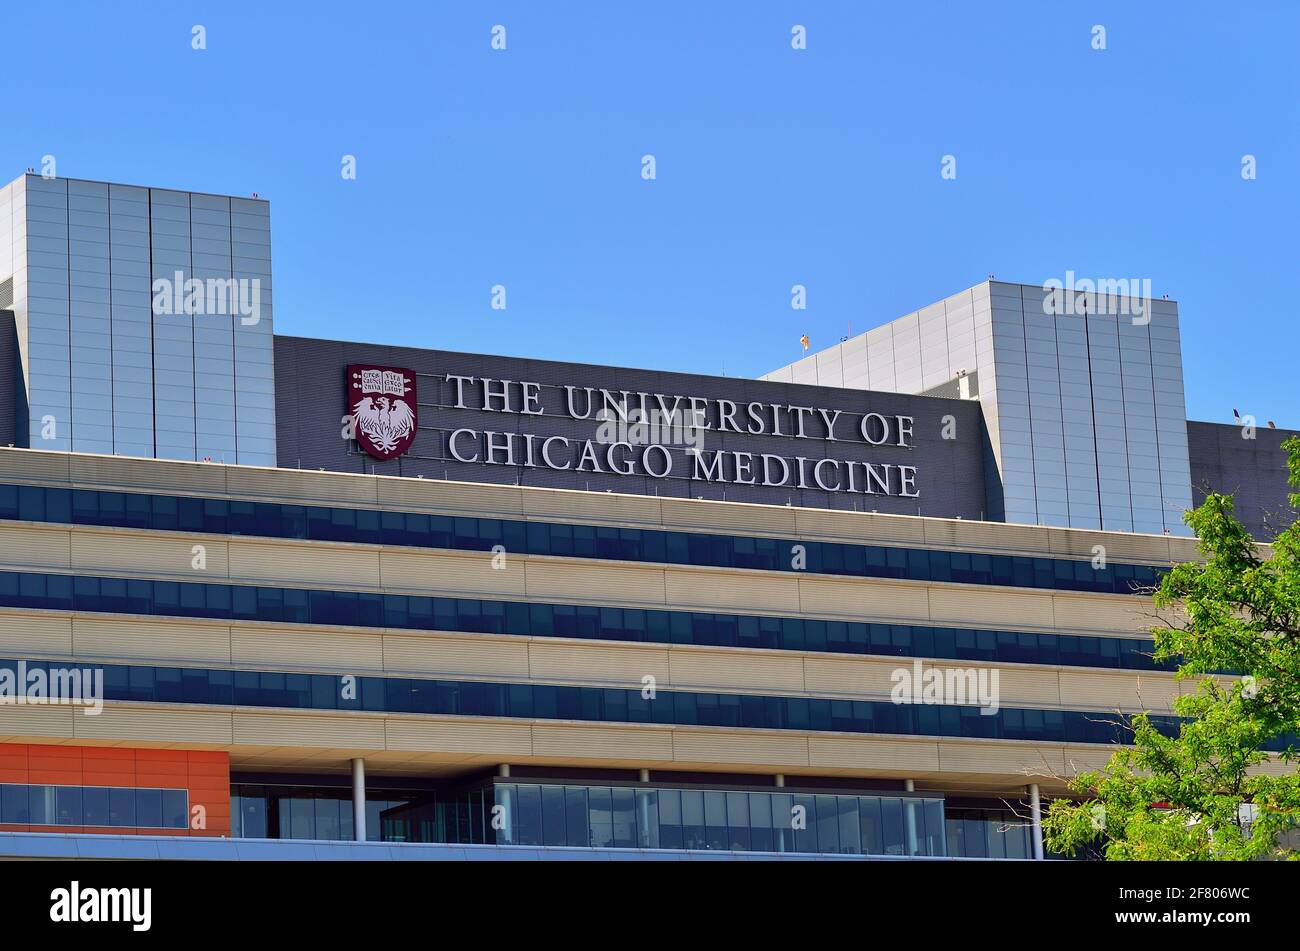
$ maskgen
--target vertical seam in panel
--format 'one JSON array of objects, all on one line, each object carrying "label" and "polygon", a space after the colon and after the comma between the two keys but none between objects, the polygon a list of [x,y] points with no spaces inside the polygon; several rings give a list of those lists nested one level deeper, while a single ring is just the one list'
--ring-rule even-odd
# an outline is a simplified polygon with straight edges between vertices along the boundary
[{"label": "vertical seam in panel", "polygon": [[1088,368],[1088,394],[1094,452],[1094,464],[1097,494],[1098,525],[1102,530],[1106,528],[1101,499],[1099,450],[1097,436],[1097,418],[1095,401],[1089,325],[1086,311],[1083,318],[1085,350]]},{"label": "vertical seam in panel", "polygon": [[[204,295],[202,307],[196,308],[196,312],[189,315],[191,339],[191,369],[192,427],[194,442],[193,461],[200,461],[197,407],[197,329],[200,313],[206,306],[206,295]],[[192,193],[187,193],[187,246],[190,258],[187,281],[194,279],[192,220]]]},{"label": "vertical seam in panel", "polygon": [[1148,301],[1148,321],[1143,330],[1147,334],[1148,352],[1148,364],[1151,374],[1151,386],[1153,401],[1153,435],[1156,452],[1156,484],[1161,505],[1161,511],[1160,518],[1162,529],[1169,530],[1169,526],[1166,513],[1166,500],[1164,496],[1164,472],[1163,459],[1160,453],[1159,420],[1159,413],[1158,398],[1155,390],[1154,379],[1154,349],[1150,331],[1151,316],[1150,301]]},{"label": "vertical seam in panel", "polygon": [[1051,322],[1054,336],[1054,346],[1057,368],[1057,383],[1062,441],[1062,458],[1065,476],[1065,482],[1064,493],[1066,505],[1066,526],[1073,527],[1073,518],[1071,507],[1070,480],[1070,464],[1068,448],[1068,439],[1065,415],[1065,399],[1064,388],[1061,372],[1061,349],[1059,315],[1053,313]]},{"label": "vertical seam in panel", "polygon": [[152,290],[155,270],[153,250],[152,207],[152,189],[146,189],[147,222],[148,224],[147,239],[150,287],[151,291],[148,322],[151,353],[150,376],[153,408],[151,429],[154,443],[153,457],[158,458],[158,441],[157,426],[158,412],[157,387],[156,330]]},{"label": "vertical seam in panel", "polygon": [[915,391],[919,393],[924,390],[924,375],[925,369],[924,365],[921,311],[917,310],[917,343],[918,349],[917,353],[918,357],[918,385]]},{"label": "vertical seam in panel", "polygon": [[[1062,492],[1066,504],[1065,523],[1067,527],[1071,524],[1070,517],[1068,483],[1068,467],[1065,448],[1066,442],[1063,413],[1064,399],[1060,376],[1060,343],[1057,323],[1054,319],[1046,325],[1051,327],[1053,336],[1053,345],[1057,366],[1057,378],[1058,417],[1061,427],[1061,454],[1065,484]],[[1028,313],[1024,306],[1024,285],[1021,286],[1022,311],[1026,326],[1026,352],[1028,340]],[[1026,373],[1028,381],[1030,368],[1026,357]],[[1031,415],[1031,430],[1033,424]],[[1042,517],[1040,511],[1040,522]]]},{"label": "vertical seam in panel", "polygon": [[111,206],[111,186],[105,184],[105,193],[108,239],[108,269],[107,274],[109,299],[108,304],[108,320],[110,344],[109,353],[109,440],[110,452],[116,456],[115,371],[115,360],[113,322],[112,229]]},{"label": "vertical seam in panel", "polygon": [[1020,302],[1021,318],[1022,342],[1024,354],[1024,361],[1026,389],[1029,444],[1030,452],[1030,469],[1033,498],[1035,524],[1043,524],[1038,509],[1038,492],[1034,443],[1033,408],[1032,393],[1029,378],[1028,349],[1028,336],[1023,303],[1023,292],[1017,294]]},{"label": "vertical seam in panel", "polygon": [[1119,330],[1119,322],[1117,317],[1116,322],[1116,341],[1120,382],[1120,393],[1121,417],[1124,427],[1124,436],[1123,443],[1125,458],[1125,468],[1127,491],[1129,498],[1130,524],[1129,531],[1136,531],[1136,521],[1132,497],[1132,488],[1133,476],[1128,449],[1128,426],[1127,413],[1128,409],[1125,393],[1123,363],[1124,350]]},{"label": "vertical seam in panel", "polygon": [[951,330],[946,303],[947,299],[944,299],[941,303],[943,310],[943,340],[945,348],[945,356],[946,376],[945,383],[954,378],[953,374],[951,348],[950,336]]},{"label": "vertical seam in panel", "polygon": [[66,308],[68,365],[69,373],[69,388],[68,451],[75,451],[73,419],[75,415],[72,346],[71,302],[71,229],[69,198],[66,179],[64,183],[65,201],[65,243],[67,254],[67,261],[64,272],[67,276],[67,297]]},{"label": "vertical seam in panel", "polygon": [[[1088,369],[1087,376],[1087,404],[1089,411],[1089,427],[1094,448],[1094,476],[1097,502],[1094,509],[1097,516],[1097,525],[1099,529],[1103,527],[1101,511],[1099,465],[1097,455],[1096,420],[1092,389],[1092,367],[1086,313],[1082,321],[1084,341],[1084,354]],[[1069,479],[1068,474],[1070,467],[1066,429],[1067,424],[1064,416],[1065,404],[1062,379],[1062,423],[1063,443],[1067,448],[1066,458],[1067,474],[1067,506],[1069,506]],[[1058,381],[1061,373],[1061,350],[1058,330]]]},{"label": "vertical seam in panel", "polygon": [[890,327],[889,334],[889,345],[890,373],[892,380],[890,387],[890,392],[902,392],[899,388],[899,372],[897,368],[897,359],[898,357],[895,345],[897,335],[897,331],[893,321],[888,326]]},{"label": "vertical seam in panel", "polygon": [[863,346],[863,359],[864,381],[862,389],[869,390],[873,389],[872,375],[870,366],[871,356],[871,350],[869,341],[866,333],[862,334]]},{"label": "vertical seam in panel", "polygon": [[[240,458],[239,446],[240,448],[238,417],[238,384],[236,335],[238,327],[238,306],[233,306],[232,311],[231,322],[231,368],[232,390],[231,395],[233,448],[234,458],[231,462],[238,465]],[[234,282],[233,249],[234,225],[231,198],[225,198],[227,210],[228,245],[230,268],[230,277]],[[236,284],[235,294],[240,293]]]}]

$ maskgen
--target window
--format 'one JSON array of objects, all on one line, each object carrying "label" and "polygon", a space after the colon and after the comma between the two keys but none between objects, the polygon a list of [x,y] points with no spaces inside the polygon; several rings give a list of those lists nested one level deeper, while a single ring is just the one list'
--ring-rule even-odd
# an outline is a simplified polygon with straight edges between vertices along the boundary
[{"label": "window", "polygon": [[109,790],[105,788],[89,788],[84,791],[83,802],[84,821],[87,826],[106,827],[112,824],[122,824],[110,822],[109,803]]},{"label": "window", "polygon": [[519,785],[518,790],[518,801],[516,809],[516,827],[515,842],[521,845],[542,845],[542,818],[541,787],[532,785]]},{"label": "window", "polygon": [[559,846],[567,844],[566,829],[566,810],[565,791],[563,787],[543,786],[541,790],[542,802],[542,844],[548,846]]},{"label": "window", "polygon": [[859,810],[859,822],[862,853],[869,855],[885,855],[881,800],[872,798],[860,798],[858,802]]},{"label": "window", "polygon": [[564,794],[566,835],[563,844],[573,847],[587,847],[590,843],[588,803],[588,790],[582,787],[564,787]]},{"label": "window", "polygon": [[792,831],[793,851],[811,853],[818,852],[818,836],[819,828],[817,820],[816,799],[812,796],[795,794],[793,798],[790,824]]},{"label": "window", "polygon": [[681,791],[674,789],[664,789],[659,791],[658,798],[660,847],[667,849],[685,849],[685,841],[682,822]]},{"label": "window", "polygon": [[683,847],[687,849],[707,849],[705,823],[704,792],[697,790],[681,790],[681,809],[683,833]]},{"label": "window", "polygon": [[589,810],[592,847],[603,848],[613,847],[614,839],[614,826],[612,790],[605,787],[592,787],[589,791]]},{"label": "window", "polygon": [[[162,790],[158,789],[135,789],[136,825],[141,828],[154,829],[164,828],[162,817]],[[262,830],[257,836],[265,836],[264,822],[263,818]],[[239,813],[242,817],[242,809]],[[234,811],[232,802],[232,812]]]},{"label": "window", "polygon": [[616,848],[636,848],[638,843],[637,833],[635,791],[629,788],[613,788],[612,795],[613,843]]},{"label": "window", "polygon": [[890,855],[907,855],[905,831],[902,803],[899,799],[882,799],[880,803],[881,809],[881,854]]},{"label": "window", "polygon": [[23,785],[15,785],[7,784],[0,787],[0,822],[7,824],[28,824],[31,820],[31,811],[29,803],[30,790],[34,787]]},{"label": "window", "polygon": [[727,792],[726,797],[727,802],[728,838],[726,848],[735,851],[747,851],[751,849],[751,836],[752,822],[750,810],[750,795],[744,792]]},{"label": "window", "polygon": [[954,552],[686,532],[674,532],[443,516],[335,507],[154,495],[144,493],[65,489],[0,484],[0,518],[47,522],[284,538],[299,538],[483,551],[497,544],[535,554],[609,558],[657,563],[711,565],[764,570],[792,570],[790,552],[795,543],[805,547],[807,571],[859,577],[882,577],[1126,593],[1155,584],[1162,569],[1144,565],[1114,565],[1095,571],[1087,560],[994,556],[977,552]]},{"label": "window", "polygon": [[815,800],[817,831],[817,849],[822,852],[829,853],[836,853],[841,851],[839,833],[839,815],[837,798],[833,796],[815,796]]}]

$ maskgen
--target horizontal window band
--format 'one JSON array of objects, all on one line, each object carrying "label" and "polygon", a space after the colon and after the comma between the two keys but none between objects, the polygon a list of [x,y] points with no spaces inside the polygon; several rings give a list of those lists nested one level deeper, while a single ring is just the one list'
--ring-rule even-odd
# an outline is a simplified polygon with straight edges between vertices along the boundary
[{"label": "horizontal window band", "polygon": [[1153,641],[1149,639],[716,613],[358,592],[11,571],[0,571],[0,607],[205,619],[600,640],[657,645],[684,645],[845,653],[865,656],[902,657],[1146,671],[1174,671],[1175,661],[1155,662]]},{"label": "horizontal window band", "polygon": [[[483,787],[437,793],[422,800],[396,805],[380,813],[384,831],[403,841],[566,847],[729,850],[881,855],[946,855],[948,837],[942,796],[786,792],[779,789],[735,791],[641,784],[634,786],[566,782],[556,783],[506,780]],[[1030,855],[1028,825],[1021,823],[993,841],[1002,856],[1026,858]],[[265,809],[266,796],[249,798]],[[282,809],[294,807],[281,798],[277,804]],[[802,811],[805,822],[790,821]]]},{"label": "horizontal window band", "polygon": [[171,788],[83,786],[0,783],[0,825],[65,826],[100,828],[169,829],[189,829],[188,790]]},{"label": "horizontal window band", "polygon": [[[1085,711],[1000,707],[986,714],[981,706],[737,694],[659,689],[647,696],[643,688],[589,687],[545,684],[295,673],[249,670],[131,665],[92,665],[103,672],[103,701],[451,716],[763,729],[1098,744],[1130,743],[1129,716]],[[23,672],[30,682],[34,671],[67,671],[58,661],[0,659],[0,678],[7,669],[14,681]],[[1163,733],[1176,734],[1179,722],[1175,716],[1153,715],[1150,720]],[[15,698],[0,696],[0,704],[13,704]]]},{"label": "horizontal window band", "polygon": [[334,507],[0,483],[0,519],[49,523],[284,539],[364,543],[401,547],[490,552],[497,546],[514,553],[705,567],[724,567],[854,577],[942,582],[1133,595],[1158,583],[1163,568],[1107,561],[1104,568],[1094,568],[1092,561],[917,548],[823,542],[719,534],[504,519],[436,515]]}]

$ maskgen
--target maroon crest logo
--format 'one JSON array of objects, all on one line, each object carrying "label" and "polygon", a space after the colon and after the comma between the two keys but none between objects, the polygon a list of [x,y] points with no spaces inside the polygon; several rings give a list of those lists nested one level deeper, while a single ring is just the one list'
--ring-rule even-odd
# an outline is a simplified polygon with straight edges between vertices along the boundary
[{"label": "maroon crest logo", "polygon": [[355,438],[366,453],[379,460],[390,460],[407,452],[414,440],[418,428],[415,372],[403,368],[363,365],[349,365],[346,370],[347,378],[346,398],[348,410],[353,422]]}]

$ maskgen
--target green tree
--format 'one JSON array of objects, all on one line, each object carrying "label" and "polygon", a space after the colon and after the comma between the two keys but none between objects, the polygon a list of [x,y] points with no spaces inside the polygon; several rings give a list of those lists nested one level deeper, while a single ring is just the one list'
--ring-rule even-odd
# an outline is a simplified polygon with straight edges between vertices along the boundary
[{"label": "green tree", "polygon": [[[1277,535],[1269,551],[1256,542],[1235,517],[1231,495],[1213,494],[1184,518],[1197,537],[1203,562],[1177,565],[1163,577],[1153,600],[1166,623],[1154,628],[1156,658],[1179,660],[1178,678],[1200,680],[1198,691],[1175,699],[1175,711],[1183,720],[1177,737],[1160,734],[1146,713],[1132,718],[1134,744],[1118,749],[1103,770],[1081,773],[1069,782],[1078,800],[1054,800],[1042,822],[1046,845],[1066,855],[1099,844],[1107,860],[1248,860],[1262,857],[1300,859],[1300,851],[1287,847],[1284,834],[1300,826],[1300,774],[1296,769],[1296,734],[1300,729],[1300,520]],[[1300,490],[1300,438],[1286,440],[1290,484]],[[1265,747],[1285,744],[1279,765]],[[1300,509],[1300,492],[1289,497],[1292,507]]]}]

